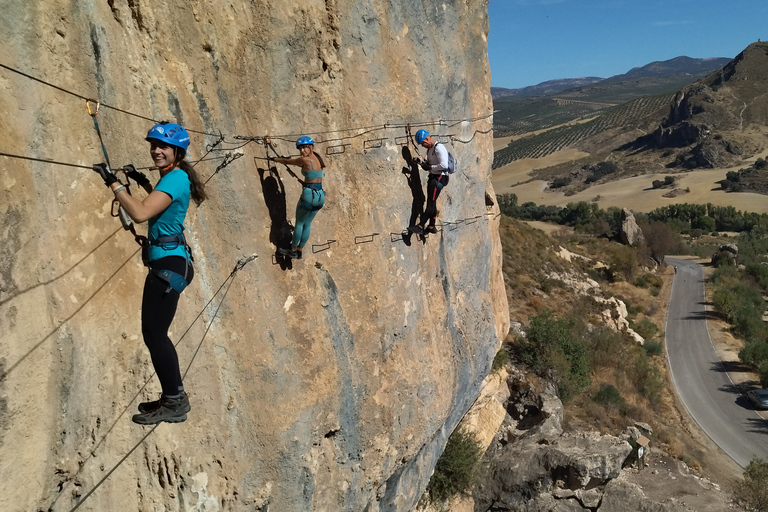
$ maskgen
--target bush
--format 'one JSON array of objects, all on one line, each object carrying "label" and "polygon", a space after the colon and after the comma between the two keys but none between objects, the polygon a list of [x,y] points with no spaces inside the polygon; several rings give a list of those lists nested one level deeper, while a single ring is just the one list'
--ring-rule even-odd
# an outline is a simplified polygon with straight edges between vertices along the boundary
[{"label": "bush", "polygon": [[744,471],[742,480],[737,485],[735,491],[735,495],[745,506],[746,510],[757,511],[763,511],[768,510],[768,463],[759,458],[753,458]]},{"label": "bush", "polygon": [[483,454],[483,450],[474,434],[455,430],[449,438],[444,451],[438,460],[433,474],[427,487],[427,491],[433,503],[444,503],[458,495],[466,496],[475,484],[477,479],[477,471]]},{"label": "bush", "polygon": [[496,354],[493,361],[491,371],[494,372],[502,368],[507,365],[510,361],[510,357],[509,352],[503,346]]},{"label": "bush", "polygon": [[661,356],[663,353],[663,343],[656,341],[650,341],[646,339],[643,345],[643,348],[648,356]]},{"label": "bush", "polygon": [[556,384],[560,398],[565,402],[583,390],[590,382],[590,367],[586,348],[577,338],[579,328],[573,320],[569,322],[564,320],[554,319],[552,311],[548,310],[539,315],[532,317],[526,338],[521,340],[516,345],[520,359],[535,372],[542,376],[551,378]]},{"label": "bush", "polygon": [[632,329],[638,334],[645,340],[649,340],[655,337],[659,329],[653,322],[646,318],[635,324],[631,324]]},{"label": "bush", "polygon": [[560,188],[569,185],[571,182],[571,178],[567,177],[562,177],[560,178],[556,178],[553,182],[550,188]]},{"label": "bush", "polygon": [[603,384],[597,394],[593,397],[593,401],[601,405],[606,408],[613,408],[623,413],[626,405],[625,399],[621,395],[619,391],[615,386],[608,384]]}]

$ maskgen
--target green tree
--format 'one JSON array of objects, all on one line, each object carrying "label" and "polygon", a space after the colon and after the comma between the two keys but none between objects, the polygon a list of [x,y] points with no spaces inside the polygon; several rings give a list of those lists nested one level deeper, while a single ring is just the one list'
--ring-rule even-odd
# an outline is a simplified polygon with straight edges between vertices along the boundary
[{"label": "green tree", "polygon": [[759,458],[753,458],[744,471],[742,480],[737,484],[735,493],[738,498],[745,506],[747,510],[763,512],[768,510],[768,463]]}]

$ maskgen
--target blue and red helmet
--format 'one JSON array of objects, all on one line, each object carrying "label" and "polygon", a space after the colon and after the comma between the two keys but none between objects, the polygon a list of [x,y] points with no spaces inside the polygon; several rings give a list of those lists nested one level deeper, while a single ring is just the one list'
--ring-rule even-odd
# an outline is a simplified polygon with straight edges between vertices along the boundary
[{"label": "blue and red helmet", "polygon": [[176,124],[168,122],[161,122],[152,127],[148,132],[145,140],[150,141],[155,140],[167,145],[177,147],[182,149],[186,152],[190,142],[189,134],[184,128]]},{"label": "blue and red helmet", "polygon": [[419,129],[416,133],[415,137],[416,143],[420,145],[426,138],[430,136],[429,132],[423,129]]},{"label": "blue and red helmet", "polygon": [[310,145],[314,146],[314,142],[312,138],[308,136],[301,136],[296,142],[296,147],[297,149],[305,145]]}]

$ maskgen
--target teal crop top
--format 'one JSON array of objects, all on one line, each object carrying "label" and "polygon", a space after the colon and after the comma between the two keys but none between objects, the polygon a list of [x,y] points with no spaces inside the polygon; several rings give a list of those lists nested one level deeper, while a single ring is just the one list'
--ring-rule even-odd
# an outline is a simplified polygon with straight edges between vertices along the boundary
[{"label": "teal crop top", "polygon": [[302,174],[306,180],[314,180],[319,178],[323,178],[323,170],[314,170],[313,162],[310,157],[310,162],[312,169],[308,171],[301,169]]}]

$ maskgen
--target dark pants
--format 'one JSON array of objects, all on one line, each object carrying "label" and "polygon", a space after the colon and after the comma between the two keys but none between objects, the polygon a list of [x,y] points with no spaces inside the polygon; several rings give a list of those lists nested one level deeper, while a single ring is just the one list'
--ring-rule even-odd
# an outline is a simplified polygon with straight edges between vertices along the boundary
[{"label": "dark pants", "polygon": [[[168,291],[168,284],[150,271],[146,278],[143,292],[142,305],[142,332],[145,344],[149,350],[155,371],[161,384],[163,394],[171,396],[179,394],[183,389],[177,353],[174,345],[168,336],[168,331],[175,314],[180,294],[172,289]],[[171,256],[150,262],[152,268],[173,271],[183,276],[187,262],[183,257]],[[191,282],[194,276],[194,272],[191,262],[187,269],[187,283]]]},{"label": "dark pants", "polygon": [[428,179],[427,188],[427,205],[421,221],[421,225],[424,226],[426,221],[429,220],[429,226],[435,226],[436,221],[437,209],[436,202],[442,189],[448,184],[449,180],[448,175],[444,175],[430,174]]}]

